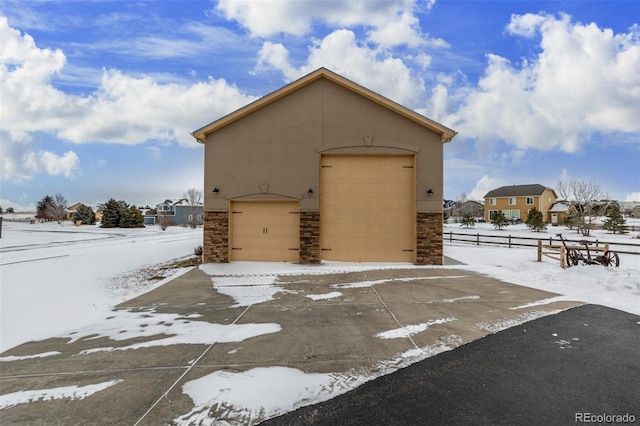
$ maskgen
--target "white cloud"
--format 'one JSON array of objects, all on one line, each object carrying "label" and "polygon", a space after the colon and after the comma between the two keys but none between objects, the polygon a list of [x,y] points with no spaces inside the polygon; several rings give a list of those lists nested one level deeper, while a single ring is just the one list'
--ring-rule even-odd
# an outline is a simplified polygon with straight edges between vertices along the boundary
[{"label": "white cloud", "polygon": [[68,178],[73,177],[74,173],[78,168],[80,164],[80,160],[77,154],[71,150],[61,155],[55,153],[50,151],[37,149],[32,146],[30,138],[21,132],[8,132],[0,131],[0,149],[2,153],[0,161],[2,180],[10,180],[18,182],[30,179],[37,174],[43,173],[52,176],[63,175]]},{"label": "white cloud", "polygon": [[544,22],[547,16],[543,14],[533,14],[520,15],[514,14],[511,16],[511,20],[507,27],[508,32],[515,35],[519,35],[524,37],[531,38],[536,34],[537,30]]},{"label": "white cloud", "polygon": [[[243,94],[235,87],[223,80],[210,78],[206,81],[193,84],[169,83],[162,84],[149,77],[131,77],[117,70],[104,70],[99,87],[89,95],[77,96],[68,94],[51,85],[52,77],[60,73],[67,60],[62,51],[38,48],[31,36],[22,34],[9,26],[6,18],[0,17],[0,38],[4,41],[0,53],[0,108],[3,114],[0,130],[11,135],[24,135],[20,138],[12,136],[12,145],[36,131],[53,134],[62,139],[76,143],[97,142],[136,144],[152,140],[169,142],[175,141],[186,146],[198,146],[189,132],[250,102],[255,98]],[[77,160],[70,152],[55,158],[46,153],[20,152],[26,162],[21,172],[42,168],[50,174],[69,174]],[[6,161],[15,165],[22,158],[14,157]],[[22,178],[29,174],[19,173]]]},{"label": "white cloud", "polygon": [[38,156],[38,161],[41,166],[48,175],[63,175],[68,178],[72,176],[73,171],[77,168],[80,162],[76,153],[71,150],[60,156],[48,151],[39,151]]},{"label": "white cloud", "polygon": [[369,32],[369,40],[381,46],[393,46],[405,44],[412,47],[417,47],[426,44],[426,41],[421,34],[419,26],[419,21],[412,13],[406,12],[402,12],[396,19],[390,20]]},{"label": "white cloud", "polygon": [[505,58],[492,54],[487,55],[488,65],[476,88],[470,90],[461,108],[446,120],[463,135],[480,140],[503,140],[522,149],[561,150],[574,153],[594,133],[618,134],[640,132],[639,107],[640,101],[640,32],[637,24],[626,33],[615,34],[609,29],[601,29],[595,24],[572,23],[569,16],[527,15],[513,15],[507,27],[508,34],[530,38],[539,34],[541,52],[534,58],[515,65]]},{"label": "white cloud", "polygon": [[[447,45],[440,39],[430,40],[427,35],[421,33],[418,20],[414,14],[414,10],[419,7],[414,0],[334,0],[329,3],[312,0],[300,1],[280,0],[265,1],[221,0],[215,8],[227,19],[237,21],[254,36],[267,37],[281,33],[302,36],[312,31],[314,20],[335,28],[352,28],[358,26],[367,28],[370,41],[385,47],[403,45],[414,47],[424,45],[442,47]],[[427,13],[436,1],[430,0],[421,9]]]},{"label": "white cloud", "polygon": [[[416,104],[424,95],[424,83],[422,79],[414,75],[411,70],[402,60],[386,55],[381,55],[378,51],[367,46],[358,45],[355,34],[351,31],[343,29],[334,31],[310,48],[310,52],[305,65],[297,69],[289,63],[287,50],[283,45],[266,42],[260,52],[259,68],[265,69],[269,66],[282,72],[288,80],[293,80],[318,68],[325,67],[342,75],[378,93],[404,105]],[[375,72],[370,71],[375,68]]]},{"label": "white cloud", "polygon": [[634,192],[627,195],[625,201],[628,202],[640,202],[640,191],[636,192]]},{"label": "white cloud", "polygon": [[505,185],[505,182],[501,179],[489,177],[488,175],[483,175],[476,183],[475,187],[473,189],[468,195],[468,199],[475,200],[483,200],[485,195],[490,191],[497,188]]},{"label": "white cloud", "polygon": [[256,69],[261,70],[274,68],[279,70],[291,80],[295,79],[298,76],[299,72],[289,64],[289,51],[281,44],[266,41],[258,53],[258,61]]}]

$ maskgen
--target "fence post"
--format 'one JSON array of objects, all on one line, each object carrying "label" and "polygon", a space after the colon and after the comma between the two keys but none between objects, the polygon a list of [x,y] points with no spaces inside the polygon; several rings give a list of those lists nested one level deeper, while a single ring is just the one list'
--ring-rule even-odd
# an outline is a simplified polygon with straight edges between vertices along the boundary
[{"label": "fence post", "polygon": [[561,247],[560,260],[560,265],[562,269],[565,269],[566,265],[566,251],[564,246]]},{"label": "fence post", "polygon": [[477,233],[477,245],[480,245],[480,235],[481,234]]},{"label": "fence post", "polygon": [[450,231],[450,242],[452,242],[452,231]]},{"label": "fence post", "polygon": [[599,246],[599,242],[597,238],[595,242],[595,247],[597,248]]},{"label": "fence post", "polygon": [[3,219],[0,215],[0,239],[2,236],[2,221]]},{"label": "fence post", "polygon": [[508,239],[508,248],[511,248],[511,234],[509,234]]},{"label": "fence post", "polygon": [[537,257],[537,261],[540,262],[542,261],[542,240],[538,240]]}]

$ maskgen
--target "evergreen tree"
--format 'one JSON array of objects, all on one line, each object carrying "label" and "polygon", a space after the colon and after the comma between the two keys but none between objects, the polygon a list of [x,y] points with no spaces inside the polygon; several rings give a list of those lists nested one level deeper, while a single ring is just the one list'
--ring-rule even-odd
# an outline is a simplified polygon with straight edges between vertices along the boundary
[{"label": "evergreen tree", "polygon": [[106,228],[112,228],[120,226],[120,206],[118,202],[112,198],[107,201],[103,206],[102,210],[103,210],[102,222],[101,227]]},{"label": "evergreen tree", "polygon": [[134,227],[134,222],[135,218],[133,217],[131,212],[130,207],[127,202],[121,201],[117,201],[118,205],[120,217],[120,221],[119,222],[118,227],[125,228],[130,228]]},{"label": "evergreen tree", "polygon": [[134,205],[133,204],[130,208],[130,212],[132,217],[132,223],[133,227],[144,227],[144,217],[141,210]]},{"label": "evergreen tree", "polygon": [[94,211],[89,207],[84,205],[80,205],[74,214],[73,218],[76,222],[81,221],[85,225],[91,225],[95,224],[96,218]]},{"label": "evergreen tree", "polygon": [[538,232],[546,228],[546,224],[543,218],[542,212],[533,207],[528,213],[526,221],[526,225],[530,228]]},{"label": "evergreen tree", "polygon": [[42,200],[37,202],[36,218],[41,219],[49,220],[53,219],[51,213],[54,202],[53,198],[47,194]]},{"label": "evergreen tree", "polygon": [[469,226],[473,227],[475,223],[475,218],[472,216],[471,212],[468,212],[464,213],[462,218],[461,221],[461,226],[466,226],[466,228],[469,228]]},{"label": "evergreen tree", "polygon": [[506,226],[508,226],[509,222],[507,218],[504,215],[502,211],[496,211],[491,221],[495,228],[500,230],[501,229]]},{"label": "evergreen tree", "polygon": [[618,232],[622,234],[622,233],[626,233],[627,230],[626,221],[623,216],[618,205],[614,204],[610,209],[607,218],[603,224],[603,228],[614,233]]},{"label": "evergreen tree", "polygon": [[134,205],[130,206],[127,202],[120,200],[118,201],[111,199],[102,206],[103,217],[101,227],[110,228],[117,227],[124,228],[143,227],[144,218],[140,210]]}]

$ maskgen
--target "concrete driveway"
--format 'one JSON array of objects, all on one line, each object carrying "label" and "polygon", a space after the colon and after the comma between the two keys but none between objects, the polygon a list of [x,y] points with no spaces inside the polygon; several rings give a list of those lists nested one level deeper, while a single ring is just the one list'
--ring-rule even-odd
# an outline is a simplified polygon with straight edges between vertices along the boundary
[{"label": "concrete driveway", "polygon": [[[196,268],[155,290],[118,306],[110,317],[92,327],[42,341],[26,343],[3,353],[0,359],[0,421],[4,424],[128,424],[155,425],[171,423],[198,424],[254,424],[295,408],[334,397],[372,379],[495,332],[580,304],[575,302],[533,303],[550,298],[555,294],[510,284],[461,270],[441,268],[407,268],[333,274],[290,275],[274,277],[275,283],[265,284],[261,277],[234,277],[236,289],[214,288],[213,283],[229,282],[228,277],[215,277]],[[306,386],[298,397],[278,397],[278,383],[295,372],[301,378],[323,379],[317,387]],[[223,389],[213,390],[198,378],[236,379]],[[232,397],[235,384],[244,392],[240,402]],[[251,304],[251,298],[265,290],[272,291],[270,298],[260,297]],[[244,291],[243,302],[231,296],[239,288]],[[272,373],[258,384],[258,373]]]}]

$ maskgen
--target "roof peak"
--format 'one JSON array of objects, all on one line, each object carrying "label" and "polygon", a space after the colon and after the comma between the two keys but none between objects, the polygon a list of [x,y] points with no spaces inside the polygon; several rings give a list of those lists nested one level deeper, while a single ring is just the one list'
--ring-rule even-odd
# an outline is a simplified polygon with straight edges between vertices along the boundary
[{"label": "roof peak", "polygon": [[443,143],[448,142],[456,136],[457,132],[418,113],[383,96],[325,67],[321,67],[276,90],[222,117],[193,132],[192,136],[200,143],[204,143],[209,134],[273,102],[321,78],[325,78],[341,86],[375,102],[411,120],[440,134]]}]

